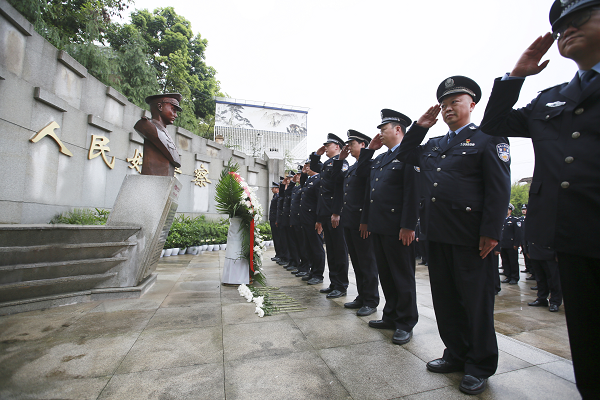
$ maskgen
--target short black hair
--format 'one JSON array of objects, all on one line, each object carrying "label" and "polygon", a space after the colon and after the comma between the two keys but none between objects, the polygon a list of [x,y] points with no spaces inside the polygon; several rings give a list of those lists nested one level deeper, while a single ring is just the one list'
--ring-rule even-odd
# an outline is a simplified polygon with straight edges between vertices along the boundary
[{"label": "short black hair", "polygon": [[397,127],[395,126],[400,126],[402,130],[403,134],[406,134],[406,129],[407,129],[405,125],[401,124],[400,122],[392,121],[388,123],[391,124],[392,128]]}]

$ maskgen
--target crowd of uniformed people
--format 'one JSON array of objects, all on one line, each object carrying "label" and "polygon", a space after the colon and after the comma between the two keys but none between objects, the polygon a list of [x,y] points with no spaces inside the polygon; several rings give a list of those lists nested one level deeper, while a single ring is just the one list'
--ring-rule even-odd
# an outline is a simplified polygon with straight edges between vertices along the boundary
[{"label": "crowd of uniformed people", "polygon": [[[428,268],[439,334],[446,347],[440,358],[427,362],[427,369],[433,373],[464,372],[459,389],[468,394],[480,394],[499,365],[493,314],[495,297],[505,285],[517,285],[522,271],[531,273],[526,279],[536,280],[537,299],[527,305],[558,311],[565,297],[565,309],[577,386],[583,398],[597,398],[600,389],[594,373],[599,353],[592,296],[600,283],[600,232],[592,227],[600,218],[600,79],[595,79],[600,70],[600,0],[555,0],[550,12],[552,32],[538,38],[522,55],[511,72],[496,80],[480,127],[471,122],[471,114],[482,95],[479,85],[467,76],[450,76],[439,84],[436,95],[437,102],[415,121],[392,109],[381,110],[378,132],[373,138],[350,128],[345,139],[329,132],[323,146],[310,154],[308,160],[272,185],[273,196],[269,214],[276,253],[274,260],[309,285],[321,285],[320,292],[333,299],[347,295],[349,258],[355,274],[358,296],[343,305],[362,317],[374,314],[379,304],[379,284],[385,297],[381,319],[368,321],[371,328],[394,330],[392,342],[401,345],[410,342],[418,318],[415,282],[416,254]],[[525,77],[541,72],[549,61],[540,61],[556,39],[561,55],[576,62],[579,70],[572,81],[543,91],[525,108],[513,109]],[[508,137],[530,137],[535,150],[536,163],[528,204],[522,204],[522,217],[515,218],[510,200],[510,147]],[[448,128],[448,134],[424,140],[428,131],[437,121],[439,115]],[[519,248],[523,254],[525,270],[519,271]],[[322,286],[326,263],[330,286]],[[374,155],[381,148],[387,151]]]}]

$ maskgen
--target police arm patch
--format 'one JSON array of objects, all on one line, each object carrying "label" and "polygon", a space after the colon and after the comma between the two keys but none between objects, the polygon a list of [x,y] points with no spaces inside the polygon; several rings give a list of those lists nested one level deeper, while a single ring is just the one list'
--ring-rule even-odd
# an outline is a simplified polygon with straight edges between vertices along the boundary
[{"label": "police arm patch", "polygon": [[509,144],[505,143],[501,143],[496,145],[497,153],[498,157],[504,162],[509,162],[510,160],[510,148]]}]

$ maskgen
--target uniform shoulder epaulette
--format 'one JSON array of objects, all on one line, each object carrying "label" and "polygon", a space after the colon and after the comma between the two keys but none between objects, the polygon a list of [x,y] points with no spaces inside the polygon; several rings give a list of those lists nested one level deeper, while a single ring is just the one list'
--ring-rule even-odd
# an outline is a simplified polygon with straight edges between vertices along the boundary
[{"label": "uniform shoulder epaulette", "polygon": [[561,86],[568,84],[568,82],[563,82],[565,83],[558,84],[539,91],[538,93],[543,93],[550,90],[555,88]]}]

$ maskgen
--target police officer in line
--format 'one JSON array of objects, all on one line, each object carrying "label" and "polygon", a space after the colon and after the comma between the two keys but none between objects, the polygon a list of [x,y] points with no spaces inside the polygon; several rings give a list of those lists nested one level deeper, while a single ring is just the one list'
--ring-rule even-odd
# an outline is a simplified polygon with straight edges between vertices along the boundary
[{"label": "police officer in line", "polygon": [[[499,241],[510,195],[510,153],[507,139],[488,136],[470,121],[471,114],[481,97],[480,86],[470,78],[452,75],[439,85],[437,92],[438,105],[429,108],[410,129],[401,144],[398,158],[419,167],[426,191],[424,208],[421,217],[421,229],[425,230],[429,244],[429,270],[433,302],[440,336],[446,346],[443,357],[427,363],[427,370],[439,373],[465,371],[458,389],[468,394],[478,394],[485,390],[488,377],[496,372],[498,361],[498,350],[494,326],[495,275],[499,274],[490,254]],[[421,145],[429,128],[435,124],[439,112],[450,130],[446,135],[430,139]]]},{"label": "police officer in line", "polygon": [[270,204],[269,209],[269,220],[271,231],[275,252],[275,256],[270,259],[273,261],[281,261],[281,252],[280,233],[276,223],[277,221],[277,204],[279,196],[279,183],[275,182],[272,182],[271,190],[273,194]]},{"label": "police officer in line", "polygon": [[317,209],[320,191],[320,172],[322,164],[318,162],[312,166],[316,170],[311,169],[311,160],[307,159],[304,166],[304,170],[308,176],[302,192],[300,208],[301,208],[300,216],[311,266],[309,274],[301,277],[301,279],[311,285],[315,285],[323,282],[323,277],[325,265],[325,252],[323,246],[323,239],[320,232],[316,229],[317,219]]},{"label": "police officer in line", "polygon": [[502,260],[502,266],[506,277],[501,283],[517,284],[519,280],[519,274],[518,251],[521,241],[521,233],[520,224],[517,218],[511,215],[514,208],[514,206],[509,203],[508,208],[507,215],[503,224],[500,242],[500,252]]},{"label": "police officer in line", "polygon": [[343,198],[343,203],[341,217],[341,224],[344,230],[344,234],[353,268],[355,273],[358,296],[351,302],[345,303],[344,307],[351,309],[358,309],[357,316],[366,316],[376,312],[379,301],[377,266],[373,249],[372,239],[367,230],[366,212],[362,213],[367,192],[368,178],[364,176],[358,176],[356,172],[357,162],[349,167],[347,171],[342,171],[345,160],[350,153],[357,161],[363,148],[370,144],[371,138],[357,131],[351,129],[347,131],[348,139],[340,154],[339,159],[334,161],[333,169],[336,180],[343,182],[343,186],[335,186],[341,192],[335,194]]},{"label": "police officer in line", "polygon": [[298,266],[290,271],[293,274],[297,276],[307,276],[310,269],[310,261],[308,257],[308,252],[306,248],[306,242],[303,230],[300,215],[301,207],[301,199],[303,188],[303,184],[308,176],[303,171],[303,165],[299,165],[293,180],[295,184],[292,191],[290,209],[290,223],[292,228],[293,238],[298,251],[299,262]]},{"label": "police officer in line", "polygon": [[283,265],[288,271],[296,269],[299,264],[299,257],[297,245],[294,232],[290,222],[290,213],[292,192],[296,184],[292,180],[295,176],[294,171],[289,171],[282,184],[280,187],[280,193],[283,193],[283,211],[281,215],[279,226],[284,233],[286,238],[289,256],[288,263]]},{"label": "police officer in line", "polygon": [[285,269],[290,261],[291,257],[289,251],[288,240],[287,236],[285,232],[284,215],[284,208],[285,192],[287,177],[280,176],[279,190],[279,194],[277,204],[277,220],[276,224],[278,229],[280,240],[281,247],[281,251],[280,260],[276,261],[280,266],[281,264]]},{"label": "police officer in line", "polygon": [[[310,156],[312,170],[320,161],[321,156],[325,154],[328,158],[323,164],[320,173],[320,190],[317,211],[318,220],[316,228],[323,231],[326,246],[327,262],[329,269],[330,286],[319,291],[327,294],[327,298],[338,298],[346,295],[348,283],[348,252],[343,229],[338,229],[342,204],[342,198],[335,195],[335,186],[341,186],[341,182],[335,182],[332,176],[333,162],[339,158],[339,154],[344,144],[344,140],[329,132],[326,143]],[[348,164],[345,160],[342,167],[343,172],[348,169]]]},{"label": "police officer in line", "polygon": [[529,273],[532,275],[525,280],[535,280],[533,269],[531,268],[528,247],[527,243],[524,236],[526,220],[527,208],[527,204],[522,204],[521,211],[522,215],[518,218],[518,223],[521,229],[521,252],[523,255],[525,265],[525,269],[520,271],[525,273]]},{"label": "police officer in line", "polygon": [[[482,128],[486,133],[531,138],[535,152],[535,169],[530,190],[526,235],[529,243],[554,248],[557,253],[561,285],[566,307],[566,317],[577,386],[583,398],[596,398],[600,390],[600,385],[594,365],[600,357],[596,324],[597,314],[595,307],[600,278],[600,233],[595,222],[600,220],[600,158],[598,154],[600,131],[600,51],[600,0],[555,0],[550,10],[552,32],[538,38],[524,52],[510,73],[496,80],[482,123]],[[526,77],[540,73],[550,61],[539,62],[556,39],[560,55],[576,62],[578,70],[571,81],[544,90],[524,108],[512,110]]]},{"label": "police officer in line", "polygon": [[[383,311],[382,319],[369,321],[371,328],[396,330],[391,340],[395,344],[403,345],[411,340],[413,328],[418,320],[416,300],[414,237],[414,231],[418,217],[418,205],[419,199],[417,170],[396,159],[400,144],[411,121],[408,117],[394,110],[384,109],[381,113],[381,123],[376,127],[381,130],[370,143],[368,147],[361,150],[355,174],[369,179],[368,195],[363,209],[366,214],[367,230],[371,233],[380,281],[386,301]],[[372,160],[374,152],[385,145],[389,150]]]}]

